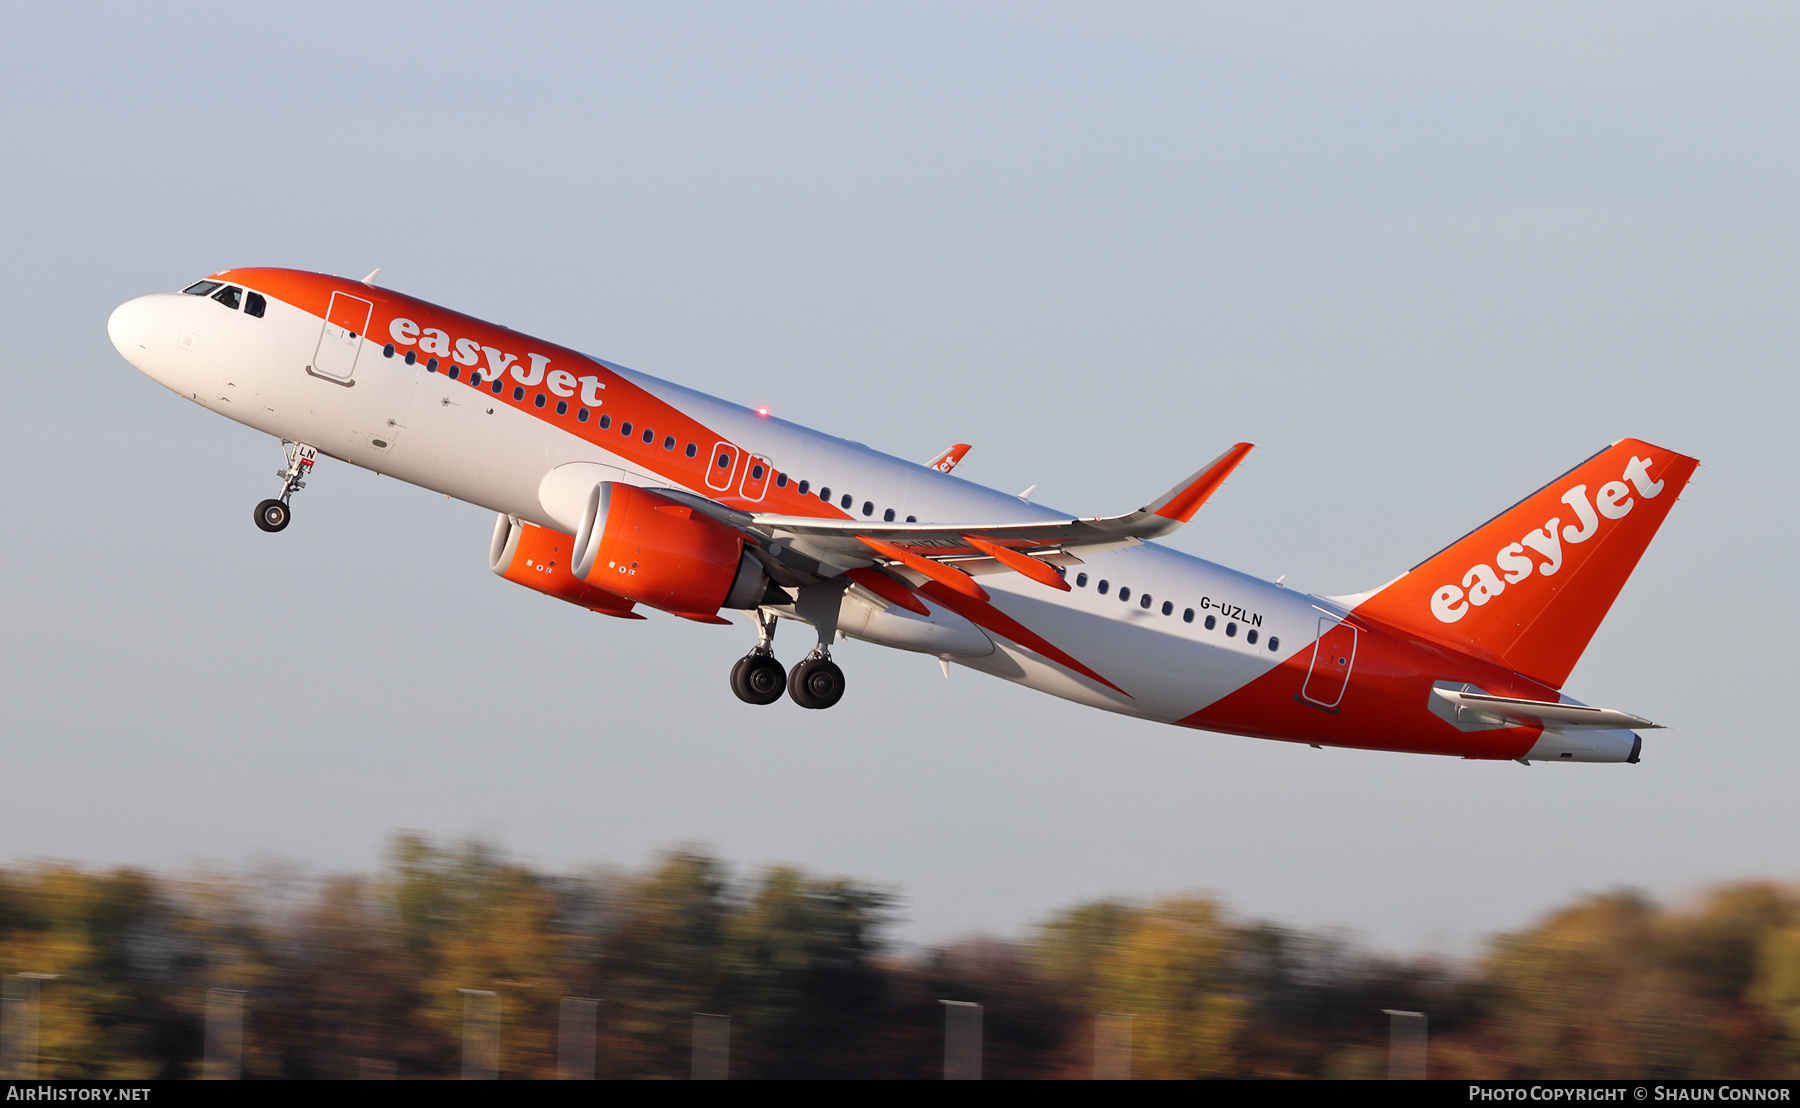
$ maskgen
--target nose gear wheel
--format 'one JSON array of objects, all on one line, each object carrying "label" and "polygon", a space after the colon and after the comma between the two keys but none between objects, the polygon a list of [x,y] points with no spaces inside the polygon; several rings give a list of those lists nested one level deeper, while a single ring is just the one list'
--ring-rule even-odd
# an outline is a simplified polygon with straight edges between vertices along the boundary
[{"label": "nose gear wheel", "polygon": [[283,481],[277,497],[261,501],[256,507],[254,516],[256,524],[263,531],[272,533],[283,531],[291,520],[290,498],[298,490],[305,487],[305,477],[309,475],[315,463],[316,451],[311,445],[283,440],[283,447],[287,464],[275,474]]},{"label": "nose gear wheel", "polygon": [[255,523],[262,531],[273,533],[285,529],[291,518],[291,513],[288,505],[279,499],[267,499],[260,502],[255,508]]}]

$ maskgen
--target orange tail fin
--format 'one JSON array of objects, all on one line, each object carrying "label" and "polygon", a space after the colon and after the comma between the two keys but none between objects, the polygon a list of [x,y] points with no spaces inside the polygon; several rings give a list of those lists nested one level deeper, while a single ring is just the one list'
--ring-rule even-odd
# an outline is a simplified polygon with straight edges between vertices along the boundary
[{"label": "orange tail fin", "polygon": [[1617,442],[1408,572],[1358,605],[1356,614],[1459,650],[1487,656],[1526,676],[1560,689],[1699,462],[1694,459],[1628,438]]}]

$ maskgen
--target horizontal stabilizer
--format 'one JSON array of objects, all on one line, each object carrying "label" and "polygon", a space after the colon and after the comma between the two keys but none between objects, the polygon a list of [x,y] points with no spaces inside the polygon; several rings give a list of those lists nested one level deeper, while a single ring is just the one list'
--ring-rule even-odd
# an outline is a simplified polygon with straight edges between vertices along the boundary
[{"label": "horizontal stabilizer", "polygon": [[1494,717],[1537,729],[1563,731],[1579,728],[1656,728],[1660,726],[1640,717],[1620,711],[1576,704],[1524,699],[1450,690],[1441,687],[1432,689],[1435,696],[1478,715]]}]

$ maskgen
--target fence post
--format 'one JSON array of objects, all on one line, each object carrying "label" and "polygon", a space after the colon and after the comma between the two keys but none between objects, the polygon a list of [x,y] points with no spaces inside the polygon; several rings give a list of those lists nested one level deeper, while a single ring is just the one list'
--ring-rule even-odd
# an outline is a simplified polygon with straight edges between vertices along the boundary
[{"label": "fence post", "polygon": [[939,1000],[945,1008],[944,1080],[982,1080],[982,1027],[983,1009],[980,1003],[946,1000]]},{"label": "fence post", "polygon": [[729,1076],[729,1057],[730,1015],[695,1013],[693,1017],[692,1034],[691,1080],[726,1080]]},{"label": "fence post", "polygon": [[1388,1080],[1425,1080],[1427,1075],[1428,1017],[1422,1012],[1383,1009],[1384,1013],[1390,1016],[1390,1047]]},{"label": "fence post", "polygon": [[37,1076],[39,1011],[40,988],[43,981],[55,979],[61,975],[36,973],[7,974],[0,988],[0,1076],[17,1080],[34,1080]]},{"label": "fence post", "polygon": [[237,1080],[241,1074],[243,990],[215,988],[207,991],[206,1002],[205,1056],[203,1070],[204,1080]]},{"label": "fence post", "polygon": [[1094,1080],[1130,1080],[1132,1057],[1132,1014],[1099,1013],[1095,1019]]},{"label": "fence post", "polygon": [[595,1075],[595,1045],[598,999],[564,996],[560,1003],[558,1077],[564,1080],[592,1080]]},{"label": "fence post", "polygon": [[465,999],[463,1032],[462,1075],[463,1080],[497,1080],[500,1049],[500,996],[494,991],[459,989]]}]

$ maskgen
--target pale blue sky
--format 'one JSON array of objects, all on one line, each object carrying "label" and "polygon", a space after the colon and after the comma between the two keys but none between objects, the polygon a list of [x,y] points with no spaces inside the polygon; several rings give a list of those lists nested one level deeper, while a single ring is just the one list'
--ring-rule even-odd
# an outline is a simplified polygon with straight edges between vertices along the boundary
[{"label": "pale blue sky", "polygon": [[[326,870],[371,867],[392,830],[485,835],[541,866],[642,862],[659,845],[700,841],[744,866],[779,860],[897,885],[912,941],[1011,930],[1082,898],[1206,888],[1247,914],[1355,928],[1386,947],[1462,950],[1577,893],[1630,882],[1675,897],[1723,877],[1800,877],[1794,785],[1800,762],[1786,705],[1800,613],[1789,577],[1800,510],[1794,453],[1800,10],[1786,4],[1288,5],[354,5],[12,6],[0,47],[0,310],[15,384],[0,414],[3,750],[0,858],[170,865],[283,856]],[[850,692],[832,712],[741,706],[724,681],[750,631],[592,617],[492,577],[486,511],[324,462],[280,537],[255,530],[249,509],[274,490],[275,443],[175,398],[118,359],[103,326],[116,303],[236,264],[383,273],[383,283],[920,461],[956,440],[977,445],[959,473],[1081,514],[1129,509],[1241,438],[1260,450],[1173,545],[1234,567],[1332,594],[1378,585],[1614,438],[1634,435],[1702,458],[1702,468],[1569,683],[1574,696],[1662,720],[1638,766],[1521,767],[1287,746],[1123,720],[865,643],[840,649]]]}]

